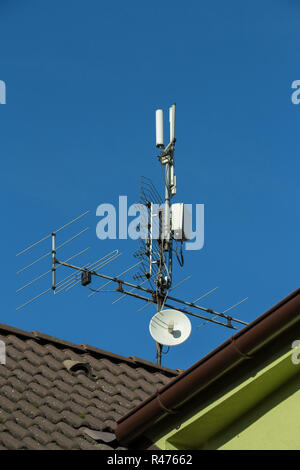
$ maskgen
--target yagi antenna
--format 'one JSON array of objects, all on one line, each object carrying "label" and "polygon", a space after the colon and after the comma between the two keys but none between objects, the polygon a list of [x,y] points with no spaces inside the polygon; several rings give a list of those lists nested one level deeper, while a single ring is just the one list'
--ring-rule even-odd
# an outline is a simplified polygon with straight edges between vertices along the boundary
[{"label": "yagi antenna", "polygon": [[[55,239],[57,234],[74,223],[78,221],[88,214],[90,211],[86,211],[57,229],[28,246],[16,255],[18,257],[28,252],[47,240],[52,239],[51,246],[52,249],[17,271],[18,275],[29,269],[39,262],[46,259],[52,260],[51,268],[30,280],[15,291],[19,293],[42,279],[48,274],[52,273],[52,284],[51,288],[44,290],[28,300],[17,308],[17,310],[21,309],[40,297],[54,289],[56,269],[57,270],[59,266],[53,267],[54,249],[56,254],[56,252],[64,247],[81,235],[87,231],[89,227],[85,228],[66,240],[56,247],[55,246]],[[78,257],[88,251],[90,248],[85,248],[64,260],[64,262],[68,262]]]},{"label": "yagi antenna", "polygon": [[[53,250],[50,251],[37,259],[28,265],[24,267],[17,271],[17,274],[19,274],[31,267],[35,264],[44,259],[53,253]],[[63,247],[88,230],[89,230],[89,227],[87,227],[72,237],[67,240],[56,248],[56,252]],[[52,232],[52,237],[55,237],[56,235],[55,231],[53,234]]]},{"label": "yagi antenna", "polygon": [[[103,279],[108,279],[110,280],[99,288],[93,291],[88,297],[90,297],[97,293],[100,293],[104,288],[105,287],[113,282],[124,282],[119,280],[121,279],[117,279],[126,274],[140,264],[142,263],[140,262],[138,262],[125,270],[122,272],[118,274],[117,278],[113,278],[108,276],[101,276],[101,275],[99,276],[105,278]],[[131,284],[126,284],[137,288],[139,287]]]},{"label": "yagi antenna", "polygon": [[[50,238],[53,232],[50,233],[44,237],[26,248],[21,251],[16,255],[17,257],[33,248],[47,239]],[[58,233],[59,232],[67,227],[80,219],[88,214],[91,211],[86,211],[79,216],[75,218],[66,224],[55,230],[54,233]]]},{"label": "yagi antenna", "polygon": [[[122,253],[119,253],[118,250],[114,250],[92,263],[88,263],[82,267],[84,269],[93,270],[102,268],[122,255]],[[69,276],[59,283],[58,289],[56,288],[55,293],[58,294],[64,290],[68,291],[76,285],[80,283],[80,273],[76,272]],[[57,265],[60,266],[62,265]]]},{"label": "yagi antenna", "polygon": [[[21,291],[27,287],[31,285],[35,282],[41,279],[48,274],[52,272],[52,268],[48,270],[32,280],[15,291],[17,293]],[[89,248],[89,247],[85,249],[65,260],[65,262],[67,262],[77,257],[86,252]]]},{"label": "yagi antenna", "polygon": [[[62,261],[58,256],[64,247],[85,233],[89,227],[84,228],[66,240],[59,241],[57,236],[59,232],[82,219],[90,212],[88,210],[19,252],[17,256],[23,255],[48,240],[51,244],[46,252],[18,270],[18,275],[23,273],[42,261],[48,259],[49,265],[47,270],[33,278],[16,290],[19,293],[51,274],[51,284],[44,290],[35,295],[17,308],[19,310],[49,292],[59,293],[65,291],[69,291],[79,284],[90,289],[89,298],[98,293],[111,292],[119,294],[118,298],[114,300],[113,304],[117,303],[125,297],[130,297],[146,302],[139,311],[151,305],[156,306],[157,312],[150,321],[149,330],[156,343],[157,364],[161,365],[162,345],[171,346],[177,345],[187,340],[191,333],[190,316],[205,321],[201,325],[208,323],[236,330],[238,326],[248,323],[228,315],[229,311],[241,304],[246,298],[221,312],[199,305],[198,302],[206,298],[219,288],[215,287],[191,302],[173,296],[173,291],[192,277],[188,276],[173,287],[173,258],[175,253],[178,264],[182,267],[184,263],[183,250],[183,243],[189,239],[190,235],[188,211],[183,203],[170,204],[177,191],[177,181],[175,173],[175,118],[176,106],[174,102],[169,108],[169,142],[165,147],[164,138],[164,113],[162,109],[157,109],[155,114],[156,146],[159,152],[157,156],[163,175],[163,196],[148,177],[141,177],[139,208],[141,209],[140,228],[144,236],[140,236],[138,250],[135,254],[136,260],[135,264],[123,270],[116,276],[107,275],[101,270],[121,256],[118,250],[114,250],[94,261],[88,261],[75,265],[70,261],[84,254],[89,248],[82,250]],[[71,272],[61,280],[57,280],[57,268],[65,268]],[[106,281],[100,287],[92,288],[90,285],[96,277]],[[136,283],[129,282],[125,277],[134,269]]]},{"label": "yagi antenna", "polygon": [[[243,299],[230,307],[223,311],[223,314],[235,308],[248,299],[248,297],[247,297]],[[195,327],[198,329],[206,325],[207,324],[208,324],[207,320],[206,322],[204,322],[197,326]],[[212,316],[213,319],[217,318],[216,314],[213,318]]]}]

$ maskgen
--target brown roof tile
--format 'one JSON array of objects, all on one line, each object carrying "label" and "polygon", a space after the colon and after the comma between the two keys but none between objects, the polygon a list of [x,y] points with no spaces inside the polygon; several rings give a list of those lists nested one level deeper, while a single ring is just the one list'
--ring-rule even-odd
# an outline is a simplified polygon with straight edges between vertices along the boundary
[{"label": "brown roof tile", "polygon": [[9,431],[12,436],[17,439],[22,439],[27,435],[29,435],[29,433],[28,429],[23,426],[19,425],[16,421],[7,420],[4,427],[7,431]]},{"label": "brown roof tile", "polygon": [[0,402],[0,423],[2,424],[4,423],[10,418],[11,414],[3,409],[1,405],[1,399]]},{"label": "brown roof tile", "polygon": [[67,437],[69,438],[73,438],[77,436],[82,433],[79,430],[72,427],[66,423],[61,421],[57,424],[56,429]]},{"label": "brown roof tile", "polygon": [[45,450],[45,447],[35,438],[29,437],[27,437],[22,440],[22,446],[25,446],[22,448],[25,448],[31,450]]},{"label": "brown roof tile", "polygon": [[19,409],[28,417],[33,419],[34,418],[39,414],[38,405],[35,403],[26,401],[25,396],[24,399],[20,400],[17,404],[15,408],[15,409]]},{"label": "brown roof tile", "polygon": [[47,433],[51,433],[55,430],[59,423],[55,424],[54,424],[45,417],[40,415],[36,417],[33,422],[38,425],[38,427],[42,430]]},{"label": "brown roof tile", "polygon": [[1,432],[0,435],[0,444],[9,450],[17,450],[22,449],[23,445],[21,440],[16,439],[11,433],[7,432]]},{"label": "brown roof tile", "polygon": [[22,393],[18,392],[15,388],[8,384],[3,386],[2,385],[1,391],[2,395],[9,399],[12,402],[17,402],[21,399],[22,395]]},{"label": "brown roof tile", "polygon": [[51,382],[55,380],[57,377],[56,372],[51,369],[51,367],[44,365],[40,365],[36,372],[36,373],[40,373]]},{"label": "brown roof tile", "polygon": [[52,396],[64,404],[70,400],[70,394],[68,394],[62,391],[56,386],[50,389],[52,390],[48,391],[50,392]]},{"label": "brown roof tile", "polygon": [[[23,398],[25,398],[27,402],[31,404],[37,408],[37,407],[42,405],[44,402],[44,398],[34,393],[30,388],[35,384],[31,383],[29,388],[23,394]],[[19,395],[21,395],[20,393]]]},{"label": "brown roof tile", "polygon": [[61,447],[59,447],[56,443],[52,442],[50,442],[50,443],[46,445],[46,450],[62,450]]},{"label": "brown roof tile", "polygon": [[51,439],[49,435],[43,431],[37,426],[32,426],[30,429],[31,437],[35,440],[40,444],[45,445],[49,443]]},{"label": "brown roof tile", "polygon": [[5,379],[0,377],[0,387],[1,387],[6,383],[11,386],[15,388],[14,389],[20,393],[24,392],[26,389],[26,384],[25,384],[18,379],[18,378],[14,376],[10,376],[9,378]]},{"label": "brown roof tile", "polygon": [[69,449],[70,451],[73,447],[74,449],[74,442],[73,440],[69,438],[61,432],[55,431],[51,436],[55,441],[58,445],[60,447],[64,449]]},{"label": "brown roof tile", "polygon": [[[0,408],[8,413],[12,413],[16,408],[16,407],[15,403],[6,398],[3,394],[1,397],[0,395]],[[1,392],[2,394],[2,389]]]},{"label": "brown roof tile", "polygon": [[39,373],[34,376],[35,382],[39,384],[46,389],[47,389],[51,388],[52,384],[52,382],[45,377],[40,373]]},{"label": "brown roof tile", "polygon": [[65,352],[55,347],[51,344],[46,344],[46,345],[42,347],[40,345],[39,348],[41,348],[44,350],[44,354],[47,354],[48,351],[53,357],[53,358],[62,363],[66,358]]},{"label": "brown roof tile", "polygon": [[28,390],[31,390],[40,397],[45,397],[49,394],[49,390],[48,390],[44,387],[40,385],[41,384],[35,382],[31,382],[28,387]]},{"label": "brown roof tile", "polygon": [[27,349],[29,350],[25,350],[23,354],[24,354],[24,356],[31,365],[35,367],[40,365],[41,363],[41,356],[40,356],[31,350]]},{"label": "brown roof tile", "polygon": [[[13,376],[17,377],[24,385],[24,386],[28,386],[28,385],[32,380],[32,376],[24,371],[24,370],[20,368],[13,371]],[[8,363],[7,365],[6,363],[6,367],[9,367]]]},{"label": "brown roof tile", "polygon": [[[6,343],[7,358],[6,365],[0,365],[0,449],[121,449],[116,441],[108,442],[96,440],[83,431],[83,427],[93,431],[102,431],[112,434],[116,426],[116,421],[159,388],[172,379],[178,373],[135,357],[127,358],[87,345],[80,346],[37,332],[30,333],[0,324],[0,339]],[[67,359],[87,364],[91,371],[81,370],[74,372],[67,370],[64,363]]]},{"label": "brown roof tile", "polygon": [[[97,448],[97,443],[92,443],[87,440],[88,439],[83,438],[79,438],[77,439],[77,443],[78,445],[80,450],[96,450]],[[108,450],[112,450],[110,447]]]},{"label": "brown roof tile", "polygon": [[[13,415],[15,422],[22,426],[26,429],[29,429],[32,424],[33,426],[33,419],[27,416],[20,410],[16,410]],[[1,416],[1,411],[0,414]],[[35,419],[37,419],[36,417]]]}]

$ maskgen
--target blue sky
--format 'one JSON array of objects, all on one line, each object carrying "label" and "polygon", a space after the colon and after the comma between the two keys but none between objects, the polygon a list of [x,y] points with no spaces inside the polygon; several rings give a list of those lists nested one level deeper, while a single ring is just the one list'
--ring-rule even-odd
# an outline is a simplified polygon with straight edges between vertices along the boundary
[{"label": "blue sky", "polygon": [[[7,85],[7,105],[0,105],[0,129],[2,229],[2,295],[1,322],[31,331],[36,330],[78,343],[86,343],[127,356],[134,355],[155,361],[155,347],[147,328],[155,309],[151,307],[137,313],[141,301],[129,298],[112,306],[115,294],[100,294],[88,299],[86,290],[78,287],[58,296],[47,295],[18,312],[15,307],[50,286],[50,277],[16,295],[17,288],[49,267],[45,260],[31,270],[16,277],[15,270],[50,249],[46,243],[23,257],[15,257],[16,252],[86,210],[92,211],[86,220],[60,234],[61,243],[88,224],[92,229],[60,253],[63,259],[90,245],[89,255],[78,260],[83,264],[117,248],[124,254],[102,272],[115,275],[134,263],[133,253],[137,244],[131,240],[99,240],[96,236],[96,207],[102,203],[117,204],[119,195],[127,195],[129,205],[139,200],[139,176],[146,175],[162,190],[161,171],[155,155],[154,111],[159,107],[166,108],[176,100],[176,170],[179,191],[172,202],[205,203],[205,245],[201,251],[186,251],[184,269],[175,264],[174,284],[191,274],[193,279],[176,289],[176,296],[192,301],[217,285],[221,287],[201,304],[221,311],[248,295],[248,301],[231,313],[246,321],[251,321],[299,286],[299,155],[300,105],[291,104],[292,82],[300,78],[300,34],[299,23],[300,7],[297,1],[193,1],[111,2],[51,0],[18,2],[1,0],[0,9],[0,77]],[[192,319],[193,331],[189,340],[163,357],[163,364],[174,369],[187,367],[232,335],[232,330],[210,325],[197,329],[200,321]],[[70,273],[62,270],[60,279]]]}]

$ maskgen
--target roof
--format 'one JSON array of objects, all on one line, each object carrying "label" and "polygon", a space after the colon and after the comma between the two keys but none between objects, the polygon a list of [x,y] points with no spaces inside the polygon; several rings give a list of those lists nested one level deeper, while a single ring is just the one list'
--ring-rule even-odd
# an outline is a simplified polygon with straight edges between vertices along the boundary
[{"label": "roof", "polygon": [[168,383],[161,389],[118,420],[118,425],[115,431],[118,441],[126,444],[131,443],[138,437],[149,430],[159,421],[162,430],[162,419],[172,414],[177,415],[178,419],[182,418],[183,407],[199,393],[205,393],[213,383],[214,388],[218,385],[222,384],[224,377],[231,373],[236,369],[260,354],[264,355],[267,349],[274,344],[279,347],[280,341],[287,333],[298,334],[300,326],[300,288],[288,296],[226,341],[213,351],[176,377],[173,381]]},{"label": "roof", "polygon": [[123,449],[116,440],[114,432],[117,420],[165,385],[179,373],[133,356],[127,358],[87,345],[78,345],[37,332],[28,332],[0,324],[0,340],[4,342],[6,350],[6,365],[0,364],[0,449],[85,449],[100,450]]}]

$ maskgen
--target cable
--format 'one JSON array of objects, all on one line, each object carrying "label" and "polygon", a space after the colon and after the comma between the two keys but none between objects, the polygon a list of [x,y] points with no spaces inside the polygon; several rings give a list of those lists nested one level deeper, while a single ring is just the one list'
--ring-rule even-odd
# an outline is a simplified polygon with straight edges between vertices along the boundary
[{"label": "cable", "polygon": [[183,267],[184,263],[183,250],[183,241],[181,241],[180,255],[180,259],[177,251],[177,245],[176,247],[175,254],[177,259],[180,266],[181,267]]}]

